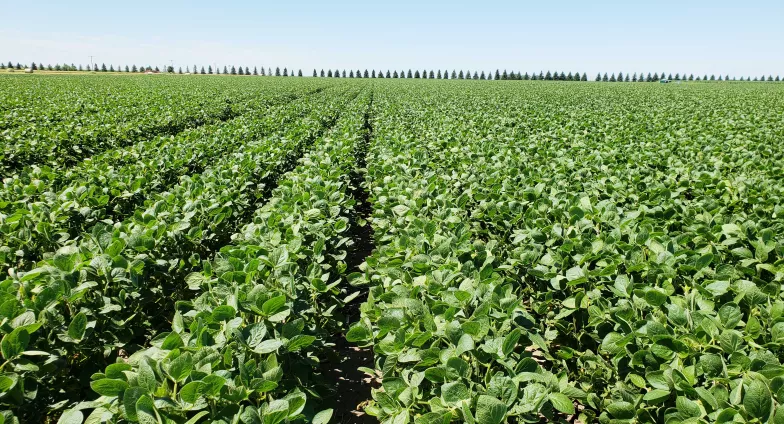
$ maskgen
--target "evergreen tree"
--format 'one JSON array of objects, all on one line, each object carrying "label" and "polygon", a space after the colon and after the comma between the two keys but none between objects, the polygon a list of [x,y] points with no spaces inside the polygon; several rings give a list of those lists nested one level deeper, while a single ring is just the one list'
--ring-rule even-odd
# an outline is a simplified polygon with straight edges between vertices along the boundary
[{"label": "evergreen tree", "polygon": [[549,70],[548,71],[545,76],[544,79],[548,81],[552,80],[553,79],[551,74]]},{"label": "evergreen tree", "polygon": [[573,76],[572,72],[569,72],[566,77],[566,80],[569,81],[573,81]]},{"label": "evergreen tree", "polygon": [[780,81],[780,77],[778,74],[775,79],[775,82],[780,82],[781,80]]},{"label": "evergreen tree", "polygon": [[693,81],[694,80],[694,76],[695,75],[691,74],[690,75],[688,78],[689,81]]},{"label": "evergreen tree", "polygon": [[678,73],[677,72],[674,78],[676,81],[679,80],[680,80],[680,74]]},{"label": "evergreen tree", "polygon": [[225,74],[223,75],[228,74],[228,70],[226,65],[224,65],[223,70],[223,74]]},{"label": "evergreen tree", "polygon": [[442,79],[442,75],[441,70],[438,70],[437,75],[437,79]]},{"label": "evergreen tree", "polygon": [[626,74],[625,78],[625,82],[630,82],[630,78],[628,74]]},{"label": "evergreen tree", "polygon": [[507,80],[509,78],[508,74],[506,70],[504,70],[502,75],[501,78],[503,80]]},{"label": "evergreen tree", "polygon": [[464,79],[464,74],[462,70],[460,70],[460,71],[457,78],[461,80]]},{"label": "evergreen tree", "polygon": [[333,76],[332,70],[328,70],[327,77],[332,78],[330,77],[334,77]]},{"label": "evergreen tree", "polygon": [[712,74],[710,77],[710,81],[715,81],[716,79],[715,75]]},{"label": "evergreen tree", "polygon": [[254,76],[257,76],[258,75],[258,71],[256,66],[254,66],[253,73]]},{"label": "evergreen tree", "polygon": [[264,67],[262,66],[260,70],[260,75],[263,76],[267,76],[267,74]]},{"label": "evergreen tree", "polygon": [[619,82],[623,82],[624,79],[622,78],[624,77],[622,72],[619,72],[618,75],[617,81]]},{"label": "evergreen tree", "polygon": [[483,71],[482,71],[480,76],[479,79],[482,80],[486,80],[485,72]]},{"label": "evergreen tree", "polygon": [[363,78],[369,78],[369,73],[367,69],[365,69],[363,74]]},{"label": "evergreen tree", "polygon": [[412,78],[412,73],[410,69],[409,69],[407,74],[407,78],[410,78],[408,79]]},{"label": "evergreen tree", "polygon": [[283,72],[282,76],[287,77],[288,75],[288,71],[286,67],[285,66]]},{"label": "evergreen tree", "polygon": [[296,76],[301,77],[303,76],[303,73],[301,69],[298,70],[298,75]]},{"label": "evergreen tree", "polygon": [[249,68],[246,65],[245,70],[245,75],[251,75]]},{"label": "evergreen tree", "polygon": [[703,81],[706,81],[708,78],[706,73],[703,77]]},{"label": "evergreen tree", "polygon": [[[238,72],[239,75],[244,75],[245,73],[242,67],[240,65]],[[194,71],[195,73],[195,70]]]},{"label": "evergreen tree", "polygon": [[530,76],[528,73],[529,72],[526,72],[523,77],[523,80],[530,80],[531,77]]},{"label": "evergreen tree", "polygon": [[232,75],[237,75],[237,71],[235,66],[232,66],[230,73]]},{"label": "evergreen tree", "polygon": [[479,76],[477,72],[478,71],[475,71],[473,77],[474,80],[479,80]]},{"label": "evergreen tree", "polygon": [[316,77],[318,76],[317,71],[314,67],[313,71],[313,75],[311,76]]},{"label": "evergreen tree", "polygon": [[393,78],[397,79],[398,78],[399,78],[398,72],[395,70],[393,74]]},{"label": "evergreen tree", "polygon": [[454,70],[451,72],[450,79],[455,80],[453,79],[457,79],[457,72]]},{"label": "evergreen tree", "polygon": [[372,70],[371,74],[371,78],[376,78],[376,71],[374,70]]},{"label": "evergreen tree", "polygon": [[178,67],[178,74],[182,74],[183,73],[181,67]]},{"label": "evergreen tree", "polygon": [[564,81],[566,81],[566,76],[562,71],[559,75],[559,80]]},{"label": "evergreen tree", "polygon": [[281,72],[279,67],[276,67],[275,72],[275,74],[273,74],[277,77],[281,76]]},{"label": "evergreen tree", "polygon": [[609,80],[608,75],[609,74],[605,73],[602,78],[603,83],[604,82],[608,82]]},{"label": "evergreen tree", "polygon": [[[320,73],[320,77],[325,77],[325,73],[323,69],[322,69]],[[332,76],[330,75],[329,75],[330,77]],[[331,74],[331,71],[330,72]]]},{"label": "evergreen tree", "polygon": [[660,80],[658,73],[654,73],[653,77],[653,81],[655,82]]},{"label": "evergreen tree", "polygon": [[418,70],[416,72],[415,70],[414,77],[414,78],[418,78],[416,79],[420,78],[420,74]]},{"label": "evergreen tree", "polygon": [[583,73],[581,80],[582,81],[583,81],[587,82],[588,80],[587,73]]},{"label": "evergreen tree", "polygon": [[610,76],[609,82],[616,82],[616,78],[614,73]]},{"label": "evergreen tree", "polygon": [[349,74],[349,78],[354,78],[354,73],[352,69]]},{"label": "evergreen tree", "polygon": [[105,64],[102,64],[101,67],[101,72],[107,72],[107,68]]},{"label": "evergreen tree", "polygon": [[434,72],[431,70],[429,73],[429,79],[434,79],[435,77]]},{"label": "evergreen tree", "polygon": [[[391,78],[391,75],[389,70],[387,70],[386,74],[386,78]],[[397,78],[397,75],[395,71],[395,78]]]},{"label": "evergreen tree", "polygon": [[208,74],[211,74],[209,75],[213,74],[213,70],[211,65],[209,65],[208,68]]}]

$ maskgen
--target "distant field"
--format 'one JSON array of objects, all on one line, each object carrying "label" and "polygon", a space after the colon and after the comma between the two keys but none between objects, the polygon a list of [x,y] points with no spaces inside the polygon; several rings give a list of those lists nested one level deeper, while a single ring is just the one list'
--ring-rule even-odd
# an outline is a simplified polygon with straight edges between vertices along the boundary
[{"label": "distant field", "polygon": [[658,422],[783,422],[784,390],[784,83],[596,83],[308,78],[149,78],[141,76],[0,73],[0,272],[1,351],[0,404],[5,422],[276,423],[349,423]]}]

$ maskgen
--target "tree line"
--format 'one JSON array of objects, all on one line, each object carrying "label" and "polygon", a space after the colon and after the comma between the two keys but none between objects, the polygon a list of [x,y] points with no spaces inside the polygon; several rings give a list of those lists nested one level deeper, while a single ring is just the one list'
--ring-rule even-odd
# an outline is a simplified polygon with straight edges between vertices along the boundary
[{"label": "tree line", "polygon": [[[494,73],[481,71],[445,70],[410,70],[405,71],[389,70],[349,70],[313,69],[312,77],[337,78],[386,78],[484,80],[535,80],[558,81],[589,81],[587,74],[578,72],[550,72],[528,73],[501,71],[497,69]],[[778,82],[782,80],[779,76],[765,75],[758,77],[732,77],[728,75],[710,75],[696,76],[677,73],[673,75],[664,73],[627,73],[619,72],[616,74],[598,73],[593,81],[606,82],[655,82],[664,79],[676,81],[761,81]],[[184,71],[180,65],[175,72],[174,66],[166,66],[163,72],[180,74],[277,76],[286,77],[292,76],[303,77],[302,69],[296,70],[276,67],[274,71],[270,68],[258,67],[254,66],[252,70],[246,66],[227,66],[219,67],[187,66]],[[0,64],[0,69],[11,69],[22,70],[28,68],[33,70],[64,71],[123,72],[129,73],[162,72],[159,67],[129,65],[113,67],[115,65],[97,64],[86,65],[64,64],[46,65],[33,63],[29,66],[10,62]]]}]

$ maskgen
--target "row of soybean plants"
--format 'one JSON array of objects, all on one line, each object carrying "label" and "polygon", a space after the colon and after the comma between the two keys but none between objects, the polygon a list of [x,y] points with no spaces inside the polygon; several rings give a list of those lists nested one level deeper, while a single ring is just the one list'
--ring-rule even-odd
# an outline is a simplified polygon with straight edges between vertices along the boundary
[{"label": "row of soybean plants", "polygon": [[278,131],[248,139],[199,174],[182,176],[176,185],[163,192],[155,193],[123,221],[99,223],[77,240],[48,255],[27,273],[14,273],[0,285],[4,336],[2,344],[5,363],[2,370],[3,403],[27,420],[50,409],[62,408],[89,395],[89,374],[140,349],[154,329],[164,325],[176,301],[189,297],[185,276],[224,243],[266,197],[280,175],[288,170],[303,151],[334,122],[344,105],[356,95],[356,90],[338,90],[298,102],[288,113],[299,115],[302,107],[307,111],[304,117],[294,120]]},{"label": "row of soybean plants", "polygon": [[53,252],[63,245],[76,241],[99,221],[123,219],[153,194],[158,193],[176,183],[183,175],[198,174],[228,151],[235,150],[248,139],[253,139],[283,131],[288,123],[308,111],[306,101],[290,102],[312,90],[303,86],[297,91],[268,96],[256,101],[256,105],[243,116],[221,123],[188,130],[176,136],[157,137],[97,155],[72,168],[60,171],[38,168],[22,175],[4,179],[0,197],[0,267],[5,275],[7,269],[26,271],[49,252]]},{"label": "row of soybean plants", "polygon": [[[554,137],[533,137],[524,143],[475,147],[479,157],[486,157],[485,171],[475,185],[485,200],[474,213],[489,231],[480,234],[503,245],[509,276],[523,281],[519,296],[530,299],[532,314],[558,349],[559,367],[585,391],[586,419],[635,419],[642,422],[683,421],[763,421],[784,416],[780,409],[783,368],[781,361],[781,282],[784,277],[781,209],[782,187],[776,183],[782,167],[774,158],[782,156],[782,147],[769,144],[771,133],[782,132],[779,115],[766,108],[764,95],[739,100],[735,92],[705,91],[695,96],[671,97],[663,106],[657,93],[625,93],[625,99],[616,98],[614,114],[606,107],[588,109],[576,102],[572,111],[575,122],[597,122],[579,130],[558,127]],[[742,119],[748,110],[757,110],[754,126]]]},{"label": "row of soybean plants", "polygon": [[[353,328],[352,340],[373,340],[386,385],[370,411],[384,419],[427,412],[410,394],[424,391],[430,412],[418,418],[424,422],[475,421],[500,422],[504,414],[523,420],[579,414],[583,421],[605,420],[653,422],[760,420],[779,418],[781,375],[780,350],[782,255],[780,208],[781,189],[774,184],[781,168],[774,159],[782,154],[768,143],[771,135],[782,132],[775,112],[762,113],[753,127],[740,120],[749,108],[763,110],[764,96],[751,96],[738,103],[736,94],[715,91],[671,98],[662,106],[660,93],[585,92],[578,101],[573,92],[546,92],[517,94],[522,112],[517,118],[476,104],[476,93],[462,102],[458,93],[450,94],[458,109],[449,111],[457,119],[445,129],[427,118],[401,117],[401,121],[426,123],[394,133],[394,140],[421,137],[446,141],[417,142],[420,166],[402,180],[420,179],[420,189],[437,199],[413,202],[409,193],[423,194],[407,184],[408,195],[377,195],[388,205],[378,216],[397,214],[405,224],[396,238],[394,225],[379,219],[381,243],[405,245],[380,249],[370,261],[366,278],[373,286],[363,322]],[[492,282],[478,289],[491,300],[477,300],[477,284],[464,276],[482,255],[476,246],[493,251],[482,269]],[[491,324],[505,316],[492,309],[495,297],[513,321],[489,328],[482,318],[489,303]],[[476,369],[444,354],[444,337],[473,366],[473,359],[489,367]],[[430,307],[435,326],[427,315],[418,322],[405,311],[421,301]],[[429,105],[406,105],[406,111],[443,108],[448,98]],[[441,347],[439,367],[419,345]],[[531,105],[551,111],[532,121]],[[442,232],[450,221],[457,227],[445,242]],[[423,382],[406,372],[425,368]],[[488,105],[509,100],[490,96]],[[430,345],[434,327],[440,342]],[[712,118],[695,125],[695,116]],[[458,257],[451,265],[444,255]],[[400,327],[404,334],[389,334]]]},{"label": "row of soybean plants", "polygon": [[[195,85],[172,80],[169,84],[143,78],[92,78],[88,76],[0,78],[0,91],[31,104],[27,107],[15,107],[4,111],[5,127],[0,130],[0,137],[3,146],[0,152],[0,169],[6,175],[14,174],[31,165],[47,166],[58,169],[76,164],[82,159],[108,149],[124,146],[159,135],[169,135],[178,133],[185,129],[232,118],[243,113],[254,98],[274,90],[285,88],[285,84],[277,83],[249,85],[201,82]],[[57,112],[61,108],[71,111],[61,116]]]},{"label": "row of soybean plants", "polygon": [[381,387],[372,392],[374,402],[365,410],[384,423],[406,422],[429,423],[463,422],[488,424],[505,422],[511,417],[524,417],[535,406],[530,398],[523,396],[527,378],[533,376],[551,387],[550,393],[543,394],[546,403],[564,408],[583,393],[562,376],[548,372],[538,360],[534,346],[546,346],[543,333],[524,325],[528,317],[521,299],[513,295],[513,282],[505,280],[495,268],[499,263],[495,243],[484,243],[475,234],[465,207],[472,195],[461,186],[461,181],[472,176],[458,173],[454,162],[474,160],[462,146],[463,122],[472,122],[460,111],[472,105],[445,100],[442,93],[411,93],[390,90],[377,92],[374,103],[374,138],[368,154],[367,183],[374,209],[372,220],[377,250],[368,259],[363,275],[354,277],[352,282],[357,285],[370,284],[368,300],[362,307],[362,317],[347,333],[348,341],[372,344],[376,358],[375,371],[381,378]]},{"label": "row of soybean plants", "polygon": [[320,377],[320,362],[326,356],[334,333],[345,328],[345,318],[341,314],[342,307],[356,295],[345,282],[346,265],[345,258],[351,243],[348,233],[356,202],[351,196],[350,178],[364,135],[364,117],[371,92],[365,90],[359,97],[342,108],[342,114],[332,129],[326,132],[300,160],[298,166],[283,176],[267,202],[221,251],[204,263],[201,270],[187,277],[196,297],[179,303],[167,331],[158,333],[148,348],[93,375],[91,386],[101,397],[66,412],[65,417],[80,422],[86,411],[92,409],[86,420],[123,420],[133,422],[191,422],[236,423],[329,422],[333,411],[320,408],[330,385]]}]

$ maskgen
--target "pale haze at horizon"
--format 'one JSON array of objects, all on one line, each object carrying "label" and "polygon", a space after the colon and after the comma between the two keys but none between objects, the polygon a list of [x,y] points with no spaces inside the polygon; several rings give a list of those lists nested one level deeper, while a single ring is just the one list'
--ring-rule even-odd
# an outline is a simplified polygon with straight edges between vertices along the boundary
[{"label": "pale haze at horizon", "polygon": [[147,0],[131,2],[25,2],[0,0],[0,62],[89,64],[91,54],[96,63],[116,66],[137,65],[188,67],[207,66],[287,67],[311,76],[313,69],[378,70],[464,70],[493,72],[497,69],[527,72],[551,71],[586,72],[592,80],[597,72],[666,72],[741,76],[784,75],[784,1],[763,0],[749,3],[721,1],[663,2],[650,3],[634,2],[487,2],[323,2],[183,1],[153,2]]}]

